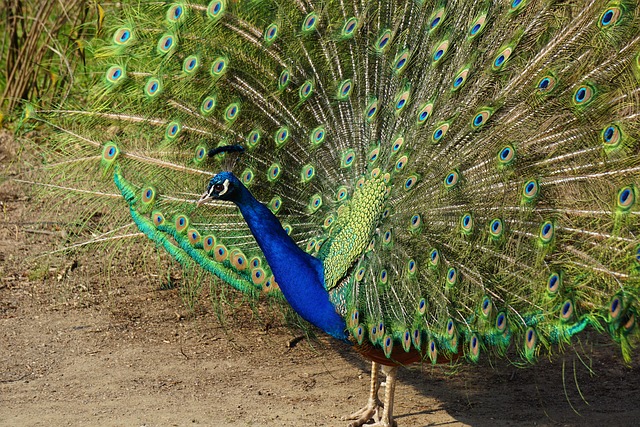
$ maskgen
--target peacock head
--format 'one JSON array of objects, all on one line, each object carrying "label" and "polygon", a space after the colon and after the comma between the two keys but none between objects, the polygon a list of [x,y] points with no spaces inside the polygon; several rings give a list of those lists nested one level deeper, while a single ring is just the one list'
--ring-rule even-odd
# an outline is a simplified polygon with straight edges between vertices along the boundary
[{"label": "peacock head", "polygon": [[244,152],[244,148],[239,145],[225,145],[209,150],[208,155],[211,157],[228,153],[224,165],[226,171],[220,172],[212,177],[209,182],[206,192],[202,195],[197,203],[198,206],[209,200],[222,200],[238,202],[242,193],[243,185],[233,173],[229,171],[235,163],[239,155]]},{"label": "peacock head", "polygon": [[200,198],[197,203],[198,206],[209,200],[217,200],[236,201],[239,199],[243,185],[233,173],[224,171],[217,174],[212,177],[209,182],[206,191]]}]

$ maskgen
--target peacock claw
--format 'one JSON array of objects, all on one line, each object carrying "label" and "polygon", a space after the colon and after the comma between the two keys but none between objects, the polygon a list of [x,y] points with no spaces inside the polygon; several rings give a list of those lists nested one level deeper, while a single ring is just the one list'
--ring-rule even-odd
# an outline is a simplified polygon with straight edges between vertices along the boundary
[{"label": "peacock claw", "polygon": [[383,406],[382,402],[378,399],[374,400],[370,400],[364,407],[348,416],[342,420],[356,420],[353,422],[348,424],[348,427],[359,427],[371,421],[379,425],[381,417],[383,410]]}]

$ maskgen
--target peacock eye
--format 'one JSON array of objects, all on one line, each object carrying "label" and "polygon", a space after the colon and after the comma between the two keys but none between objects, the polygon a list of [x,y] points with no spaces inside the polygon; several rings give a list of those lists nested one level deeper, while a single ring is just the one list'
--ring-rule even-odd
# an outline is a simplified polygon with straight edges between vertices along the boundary
[{"label": "peacock eye", "polygon": [[223,191],[224,189],[224,185],[222,184],[214,184],[213,188],[216,193],[219,193]]}]

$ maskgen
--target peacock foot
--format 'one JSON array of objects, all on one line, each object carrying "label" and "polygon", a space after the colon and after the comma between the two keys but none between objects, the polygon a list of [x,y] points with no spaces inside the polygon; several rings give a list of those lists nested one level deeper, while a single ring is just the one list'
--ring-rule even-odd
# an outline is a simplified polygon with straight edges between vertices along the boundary
[{"label": "peacock foot", "polygon": [[348,427],[359,427],[373,421],[375,426],[387,426],[390,424],[381,424],[381,416],[383,412],[383,404],[377,397],[374,401],[370,399],[364,407],[348,416],[343,419],[346,420],[356,420],[353,422],[348,424]]},{"label": "peacock foot", "polygon": [[[381,367],[377,362],[372,362],[371,377],[371,385],[370,394],[367,405],[343,420],[356,420],[348,425],[348,427],[359,427],[365,425],[372,427],[396,427],[397,425],[392,416],[393,400],[395,389],[397,366],[383,366],[382,371],[386,377],[386,381],[381,384],[378,380],[378,374]],[[378,397],[378,390],[381,385],[385,387],[385,395],[384,404]],[[367,424],[372,420],[374,424]]]}]

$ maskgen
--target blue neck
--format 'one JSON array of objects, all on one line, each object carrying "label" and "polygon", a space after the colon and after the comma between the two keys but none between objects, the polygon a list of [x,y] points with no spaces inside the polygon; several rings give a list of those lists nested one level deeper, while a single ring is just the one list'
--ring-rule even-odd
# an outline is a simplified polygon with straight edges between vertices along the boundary
[{"label": "blue neck", "polygon": [[301,250],[284,230],[278,220],[269,209],[255,199],[248,189],[240,184],[240,195],[233,200],[239,208],[252,233],[265,256],[277,282],[287,301],[300,316],[334,337],[343,340],[347,339],[345,320],[335,310],[329,299],[329,295],[324,286],[324,274],[322,262],[316,258]]}]

